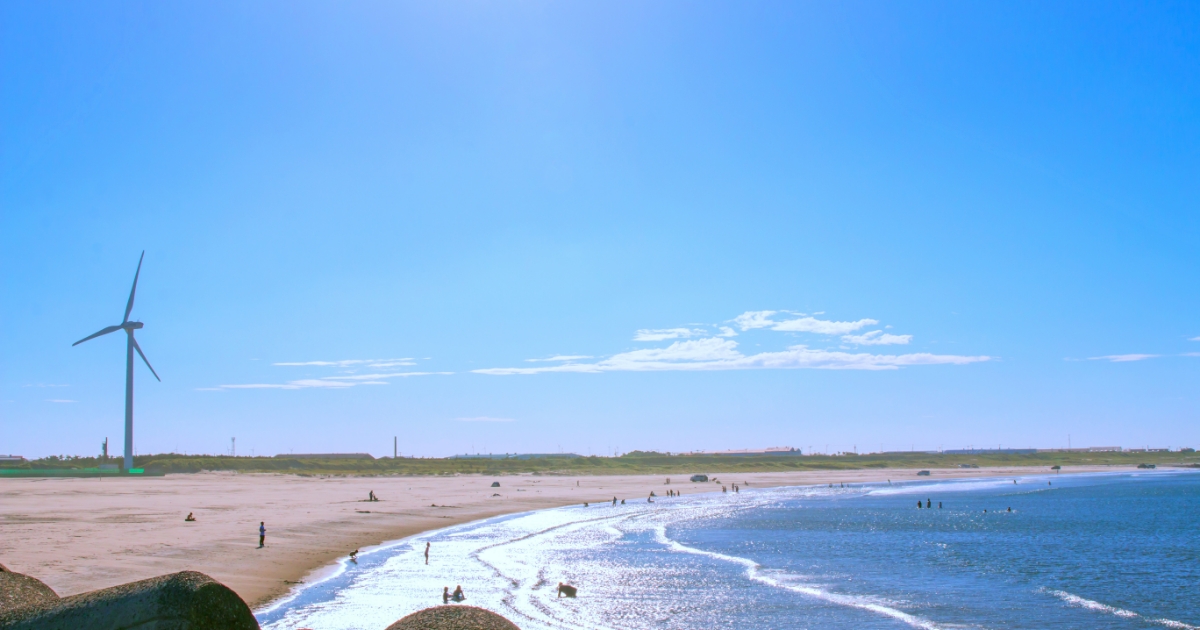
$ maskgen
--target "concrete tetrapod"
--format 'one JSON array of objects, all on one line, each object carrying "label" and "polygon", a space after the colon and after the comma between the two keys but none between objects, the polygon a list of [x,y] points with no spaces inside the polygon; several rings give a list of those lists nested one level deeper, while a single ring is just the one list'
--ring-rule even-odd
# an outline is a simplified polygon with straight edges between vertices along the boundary
[{"label": "concrete tetrapod", "polygon": [[15,573],[0,573],[0,580],[10,580],[0,585],[7,594],[9,584],[19,584],[24,594],[18,597],[13,608],[0,608],[0,630],[259,630],[259,625],[245,602],[229,588],[199,572],[185,571],[63,598],[54,597],[53,591],[37,580]]},{"label": "concrete tetrapod", "polygon": [[411,614],[390,625],[386,630],[520,630],[517,626],[499,614],[480,608],[461,605],[443,605],[422,610]]}]

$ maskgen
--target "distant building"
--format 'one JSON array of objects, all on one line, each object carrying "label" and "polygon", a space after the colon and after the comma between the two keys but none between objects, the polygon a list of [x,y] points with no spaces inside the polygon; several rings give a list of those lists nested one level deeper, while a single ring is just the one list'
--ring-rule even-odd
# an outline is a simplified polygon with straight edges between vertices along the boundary
[{"label": "distant building", "polygon": [[22,456],[16,455],[0,455],[0,463],[22,463],[27,460]]},{"label": "distant building", "polygon": [[960,455],[973,455],[996,454],[1033,454],[1038,452],[1038,449],[1006,449],[998,448],[996,449],[951,449],[942,451],[943,454]]},{"label": "distant building", "polygon": [[722,451],[704,451],[692,453],[696,455],[742,456],[783,455],[802,455],[802,450],[787,446],[756,449],[726,450]]},{"label": "distant building", "polygon": [[528,460],[533,459],[564,458],[578,458],[583,456],[574,453],[526,454],[509,453],[501,454],[490,454],[466,454],[454,455],[449,459],[491,459],[495,460],[506,459]]},{"label": "distant building", "polygon": [[332,453],[314,454],[311,453],[307,454],[280,454],[275,456],[275,458],[292,459],[361,459],[372,460],[376,459],[372,455],[365,453]]},{"label": "distant building", "polygon": [[1116,446],[1099,446],[1095,447],[1074,448],[1062,449],[1037,449],[1037,452],[1080,452],[1084,453],[1095,452],[1121,452],[1123,451],[1122,447]]}]

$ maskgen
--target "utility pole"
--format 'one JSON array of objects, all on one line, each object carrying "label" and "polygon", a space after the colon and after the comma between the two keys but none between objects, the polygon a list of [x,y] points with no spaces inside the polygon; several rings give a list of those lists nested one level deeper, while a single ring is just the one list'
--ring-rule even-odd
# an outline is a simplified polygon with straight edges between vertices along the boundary
[{"label": "utility pole", "polygon": [[231,437],[231,449],[230,456],[232,457],[236,457],[236,439],[235,437]]},{"label": "utility pole", "polygon": [[102,460],[108,460],[108,440],[107,436],[102,444]]},{"label": "utility pole", "polygon": [[398,455],[398,437],[394,435],[394,450],[393,459],[396,459]]}]

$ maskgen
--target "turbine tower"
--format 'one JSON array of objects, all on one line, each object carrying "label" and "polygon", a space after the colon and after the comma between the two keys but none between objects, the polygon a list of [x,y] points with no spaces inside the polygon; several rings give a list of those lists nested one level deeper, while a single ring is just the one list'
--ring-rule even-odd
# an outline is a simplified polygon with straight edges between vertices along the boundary
[{"label": "turbine tower", "polygon": [[149,363],[134,336],[134,331],[143,327],[143,323],[129,320],[129,316],[134,304],[137,282],[144,254],[144,250],[139,261],[133,284],[124,314],[124,318],[121,324],[107,327],[71,345],[75,346],[97,337],[105,335],[122,329],[127,333],[125,407],[124,469],[127,471],[133,468],[133,368],[134,364],[133,355],[135,349],[157,380],[162,381]]}]

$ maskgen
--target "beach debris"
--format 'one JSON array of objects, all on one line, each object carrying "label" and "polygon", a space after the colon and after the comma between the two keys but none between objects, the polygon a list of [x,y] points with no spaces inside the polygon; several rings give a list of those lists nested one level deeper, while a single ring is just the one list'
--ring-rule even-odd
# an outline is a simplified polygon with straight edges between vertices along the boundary
[{"label": "beach debris", "polygon": [[500,483],[498,481],[494,481],[493,483],[492,481],[491,487],[496,488],[500,487]]}]

